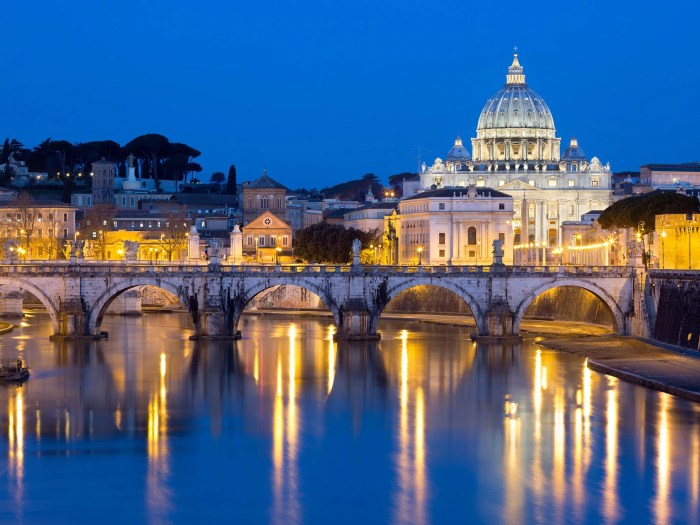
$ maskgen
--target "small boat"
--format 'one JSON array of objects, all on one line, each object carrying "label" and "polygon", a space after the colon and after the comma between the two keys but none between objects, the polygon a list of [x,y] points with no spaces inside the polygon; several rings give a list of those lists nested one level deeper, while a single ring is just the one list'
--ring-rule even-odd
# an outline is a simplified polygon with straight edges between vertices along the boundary
[{"label": "small boat", "polygon": [[23,362],[21,359],[17,359],[15,362],[8,361],[4,362],[0,366],[0,381],[14,382],[26,380],[30,376],[29,369]]}]

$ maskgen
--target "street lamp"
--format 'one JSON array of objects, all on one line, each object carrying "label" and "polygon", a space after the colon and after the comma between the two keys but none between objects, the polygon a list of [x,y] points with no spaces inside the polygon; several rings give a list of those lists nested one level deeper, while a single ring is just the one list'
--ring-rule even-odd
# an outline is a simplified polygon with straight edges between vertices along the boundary
[{"label": "street lamp", "polygon": [[660,236],[661,236],[662,251],[661,266],[663,270],[665,267],[665,248],[664,243],[665,239],[667,236],[665,229],[662,229]]},{"label": "street lamp", "polygon": [[686,220],[688,221],[688,225],[686,229],[688,237],[688,268],[690,269],[692,268],[691,259],[691,221],[693,221],[694,222],[692,213],[688,213],[687,215],[686,213]]},{"label": "street lamp", "polygon": [[420,245],[417,249],[418,254],[419,258],[418,264],[419,266],[422,265],[422,257],[423,247],[421,246]]},{"label": "street lamp", "polygon": [[643,262],[646,269],[647,263],[647,259],[646,254],[643,237],[644,232],[645,222],[643,221],[639,221],[636,236],[637,242],[641,242],[642,248],[642,254]]},{"label": "street lamp", "polygon": [[280,257],[281,249],[282,248],[278,247],[276,249],[276,264],[279,265],[280,263]]}]

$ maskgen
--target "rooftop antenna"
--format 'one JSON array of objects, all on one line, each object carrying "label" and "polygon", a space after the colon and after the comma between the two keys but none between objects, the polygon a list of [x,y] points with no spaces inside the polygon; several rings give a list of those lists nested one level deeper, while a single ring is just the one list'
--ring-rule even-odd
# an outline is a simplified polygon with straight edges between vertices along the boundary
[{"label": "rooftop antenna", "polygon": [[421,172],[421,156],[422,152],[429,153],[432,151],[419,145],[414,145],[414,147],[418,149],[418,157],[417,155],[418,166],[417,173],[420,174]]}]

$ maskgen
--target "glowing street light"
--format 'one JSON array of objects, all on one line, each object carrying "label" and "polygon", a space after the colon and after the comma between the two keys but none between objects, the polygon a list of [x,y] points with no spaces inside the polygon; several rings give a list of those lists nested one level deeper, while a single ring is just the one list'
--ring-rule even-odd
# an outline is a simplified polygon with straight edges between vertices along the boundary
[{"label": "glowing street light", "polygon": [[418,254],[419,258],[418,264],[419,266],[422,265],[422,257],[423,247],[421,246],[420,245],[417,249]]},{"label": "glowing street light", "polygon": [[660,235],[661,236],[662,252],[661,265],[662,269],[665,268],[665,248],[664,243],[665,239],[667,236],[667,232],[663,228]]},{"label": "glowing street light", "polygon": [[276,249],[276,264],[279,265],[280,263],[280,257],[281,249],[282,248],[278,247]]}]

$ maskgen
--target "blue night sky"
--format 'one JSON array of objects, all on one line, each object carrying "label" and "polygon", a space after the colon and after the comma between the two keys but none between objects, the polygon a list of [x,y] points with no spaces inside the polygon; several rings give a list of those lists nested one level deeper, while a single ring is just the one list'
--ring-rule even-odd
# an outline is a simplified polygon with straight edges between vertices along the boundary
[{"label": "blue night sky", "polygon": [[123,144],[140,134],[156,132],[199,149],[205,175],[237,165],[239,181],[255,179],[266,165],[269,175],[290,187],[323,187],[372,172],[385,181],[390,174],[417,169],[418,144],[423,148],[423,161],[445,156],[457,133],[467,140],[474,136],[479,113],[489,97],[502,87],[515,44],[529,84],[549,104],[564,149],[573,135],[587,154],[611,163],[614,171],[633,170],[648,162],[682,162],[699,160],[700,107],[695,100],[700,79],[697,21],[700,9],[695,2],[577,2],[353,1],[194,2],[179,0],[124,0],[119,2],[47,1],[6,2],[0,34],[3,61],[1,137],[16,138],[30,147],[49,137],[76,142],[111,139]]}]

